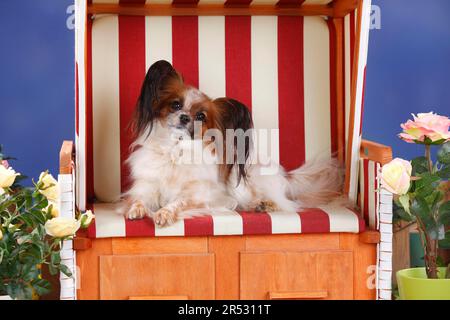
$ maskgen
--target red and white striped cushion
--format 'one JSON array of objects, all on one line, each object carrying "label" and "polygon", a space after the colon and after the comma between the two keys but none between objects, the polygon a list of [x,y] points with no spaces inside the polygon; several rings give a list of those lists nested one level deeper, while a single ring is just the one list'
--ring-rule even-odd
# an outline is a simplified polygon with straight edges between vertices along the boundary
[{"label": "red and white striped cushion", "polygon": [[180,220],[171,226],[162,228],[155,227],[153,220],[149,218],[131,221],[118,214],[114,204],[103,204],[94,205],[93,210],[96,217],[95,222],[88,228],[88,236],[94,238],[121,237],[143,237],[166,236],[201,236],[226,235],[287,234],[314,233],[346,232],[357,233],[364,231],[365,227],[364,221],[359,214],[347,208],[326,206],[312,209],[307,209],[299,213],[291,212],[258,213],[246,212],[237,212],[217,213],[211,215]]},{"label": "red and white striped cushion", "polygon": [[[332,27],[321,17],[287,17],[265,16],[243,17],[206,16],[198,17],[136,17],[108,15],[99,16],[88,24],[88,83],[85,114],[80,114],[81,120],[86,123],[86,179],[87,199],[96,199],[106,202],[115,201],[128,184],[128,172],[124,162],[128,155],[130,135],[127,129],[146,70],[154,62],[160,59],[167,59],[183,74],[187,82],[198,87],[212,97],[227,96],[241,100],[251,108],[256,129],[279,129],[279,137],[274,144],[279,161],[289,170],[301,165],[304,161],[317,155],[326,156],[336,151],[338,138],[335,116],[335,104],[331,98],[332,62],[329,47],[333,46]],[[348,50],[351,40],[350,35],[345,43]],[[349,15],[347,21],[349,26],[352,20]]]}]

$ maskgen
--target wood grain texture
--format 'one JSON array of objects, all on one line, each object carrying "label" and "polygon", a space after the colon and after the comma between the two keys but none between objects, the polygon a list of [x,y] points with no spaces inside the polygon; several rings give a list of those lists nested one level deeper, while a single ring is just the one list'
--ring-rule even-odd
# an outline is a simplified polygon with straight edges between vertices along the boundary
[{"label": "wood grain texture", "polygon": [[112,250],[114,255],[145,254],[176,253],[204,253],[208,252],[208,241],[207,237],[186,237],[182,238],[172,237],[156,237],[148,238],[141,237],[143,238],[112,238]]},{"label": "wood grain texture", "polygon": [[59,165],[60,163],[59,172],[61,174],[71,174],[72,172],[72,166],[74,151],[74,143],[71,141],[64,141],[61,147],[59,157]]},{"label": "wood grain texture", "polygon": [[375,230],[368,230],[364,232],[359,234],[359,238],[360,242],[370,244],[376,244],[380,242],[381,236],[380,232]]},{"label": "wood grain texture", "polygon": [[353,285],[354,299],[361,300],[372,300],[376,298],[375,281],[375,269],[377,261],[376,245],[364,243],[359,240],[359,235],[354,234],[340,233],[340,245],[343,250],[353,250],[353,268],[354,272],[352,281]]},{"label": "wood grain texture", "polygon": [[353,11],[357,8],[358,4],[362,0],[334,0],[331,4],[334,10],[333,15],[335,17],[343,17],[347,15],[349,13]]},{"label": "wood grain texture", "polygon": [[[329,299],[342,298],[330,292],[330,288],[320,284],[330,282],[332,288],[339,288],[345,299],[375,299],[375,290],[368,289],[367,284],[371,275],[366,272],[376,264],[376,245],[362,243],[358,234],[333,234],[320,234],[239,236],[207,237],[207,247],[203,237],[143,238],[92,239],[92,249],[77,251],[77,261],[80,268],[81,287],[77,294],[80,299],[118,298],[122,299],[175,296],[186,296],[190,299],[199,299],[203,297],[222,299],[269,298],[269,291],[274,294],[297,293],[313,295],[317,292],[326,291]],[[345,267],[335,267],[333,261],[342,259]],[[101,296],[99,275],[102,277],[103,292]],[[195,291],[198,282],[201,282],[199,292]],[[345,258],[334,258],[343,252]],[[180,272],[184,278],[193,280],[180,280]],[[322,273],[330,278],[320,279]],[[100,259],[104,261],[102,267],[98,264]],[[176,257],[167,259],[162,257]]]},{"label": "wood grain texture", "polygon": [[235,6],[220,4],[179,5],[165,4],[129,5],[126,6],[114,4],[92,4],[88,6],[88,14],[113,14],[126,15],[149,16],[255,16],[259,15],[293,16],[332,16],[335,11],[331,6],[323,5],[303,5],[299,7],[289,6],[266,5],[262,4],[247,6]]},{"label": "wood grain texture", "polygon": [[246,251],[272,251],[276,250],[285,251],[293,251],[316,250],[339,249],[339,234],[335,233],[329,233],[325,234],[296,234],[261,236],[246,236]]},{"label": "wood grain texture", "polygon": [[327,299],[353,299],[353,288],[352,284],[353,273],[352,252],[345,250],[334,250],[332,251],[279,252],[251,252],[241,253],[241,276],[240,283],[241,299],[268,299],[270,296],[270,292],[309,292],[310,294],[320,291],[324,291],[328,292]]},{"label": "wood grain texture", "polygon": [[240,260],[239,253],[245,250],[245,237],[237,236],[231,237],[209,237],[209,252],[214,253],[215,257],[216,290],[216,299],[239,299],[239,270]]},{"label": "wood grain texture", "polygon": [[388,146],[366,140],[362,140],[360,150],[360,157],[364,159],[369,159],[369,160],[381,163],[383,165],[391,161],[393,156],[392,155],[392,148]]},{"label": "wood grain texture", "polygon": [[77,292],[78,299],[83,300],[96,300],[100,299],[99,292],[99,272],[100,274],[99,259],[99,255],[108,255],[112,254],[111,239],[95,239],[92,243],[92,249],[77,251],[77,265],[79,269],[78,279],[79,283],[79,288]]},{"label": "wood grain texture", "polygon": [[186,296],[182,296],[168,295],[166,296],[130,296],[128,300],[188,300],[188,297]]},{"label": "wood grain texture", "polygon": [[186,296],[190,299],[214,299],[215,295],[215,286],[214,281],[215,275],[213,254],[156,254],[152,255],[126,255],[116,256],[110,255],[100,256],[100,299],[104,299],[108,300],[113,299],[122,300],[127,299],[131,296]]},{"label": "wood grain texture", "polygon": [[77,236],[73,240],[73,249],[76,250],[86,250],[92,248],[92,241],[91,239]]},{"label": "wood grain texture", "polygon": [[290,300],[311,299],[324,299],[328,297],[328,293],[325,289],[321,291],[307,291],[285,292],[269,292],[269,300]]}]

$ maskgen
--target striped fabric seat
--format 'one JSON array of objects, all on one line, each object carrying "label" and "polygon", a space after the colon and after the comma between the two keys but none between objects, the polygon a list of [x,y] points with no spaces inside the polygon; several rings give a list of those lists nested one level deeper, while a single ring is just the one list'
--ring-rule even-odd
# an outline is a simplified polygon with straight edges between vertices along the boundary
[{"label": "striped fabric seat", "polygon": [[347,208],[324,206],[319,208],[307,209],[299,213],[291,212],[258,213],[250,212],[223,212],[210,215],[180,220],[173,225],[162,228],[156,227],[152,219],[148,218],[133,221],[127,220],[116,211],[116,205],[112,204],[94,204],[95,222],[88,228],[88,236],[92,238],[125,237],[183,236],[243,235],[280,234],[319,233],[339,232],[358,233],[365,230],[365,222],[359,214]]}]

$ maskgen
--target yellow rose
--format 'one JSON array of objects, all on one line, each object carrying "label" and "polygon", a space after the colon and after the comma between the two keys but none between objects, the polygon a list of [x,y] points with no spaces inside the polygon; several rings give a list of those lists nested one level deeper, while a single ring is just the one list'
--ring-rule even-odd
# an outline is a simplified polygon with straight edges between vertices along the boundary
[{"label": "yellow rose", "polygon": [[1,241],[3,237],[3,233],[1,229],[0,230],[0,239]]},{"label": "yellow rose", "polygon": [[390,162],[382,167],[381,178],[381,186],[388,191],[394,194],[399,195],[403,195],[407,193],[410,187],[411,176],[412,168],[411,163],[407,161],[399,158],[395,158]]},{"label": "yellow rose", "polygon": [[80,227],[80,222],[74,218],[62,217],[57,217],[49,220],[45,223],[45,229],[47,234],[53,237],[57,238],[61,238],[69,236],[73,236]]},{"label": "yellow rose", "polygon": [[49,201],[49,203],[47,207],[46,206],[45,211],[46,213],[51,205],[52,207],[51,214],[54,218],[59,216],[60,214],[59,207],[57,202]]},{"label": "yellow rose", "polygon": [[91,210],[87,210],[82,216],[81,214],[80,220],[82,229],[83,228],[87,228],[91,223],[94,218],[95,220],[95,215],[93,214]]},{"label": "yellow rose", "polygon": [[11,167],[7,169],[2,165],[0,165],[0,189],[7,188],[14,184],[16,177],[20,175],[20,173],[16,173]]},{"label": "yellow rose", "polygon": [[59,198],[59,188],[58,183],[54,177],[50,174],[47,172],[42,172],[39,178],[39,183],[43,183],[42,190],[41,188],[40,193],[47,197],[47,199],[54,202],[58,200]]}]

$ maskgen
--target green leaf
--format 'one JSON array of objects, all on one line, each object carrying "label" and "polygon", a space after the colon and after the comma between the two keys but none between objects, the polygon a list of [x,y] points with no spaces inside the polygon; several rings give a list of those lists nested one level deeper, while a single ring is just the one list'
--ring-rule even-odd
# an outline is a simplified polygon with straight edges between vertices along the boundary
[{"label": "green leaf", "polygon": [[31,211],[31,214],[36,221],[40,224],[45,224],[46,220],[46,218],[44,212],[41,210],[35,209]]},{"label": "green leaf", "polygon": [[420,179],[415,181],[415,193],[420,195],[422,197],[426,197],[430,195],[434,190],[436,190],[439,185],[439,183],[441,179],[437,174],[431,174],[427,172],[419,175]]},{"label": "green leaf", "polygon": [[405,221],[410,222],[414,221],[415,217],[409,213],[405,211],[402,207],[398,206],[394,209],[394,214],[398,216],[400,219]]},{"label": "green leaf", "polygon": [[51,263],[55,265],[56,265],[60,264],[61,261],[60,252],[58,251],[54,252],[52,252],[51,255]]},{"label": "green leaf", "polygon": [[32,288],[28,285],[21,282],[10,282],[7,286],[7,294],[13,298],[13,299],[26,300],[31,300],[33,295]]},{"label": "green leaf", "polygon": [[450,201],[448,201],[444,203],[439,207],[439,220],[442,224],[446,226],[450,225]]},{"label": "green leaf", "polygon": [[428,162],[426,157],[425,158],[424,156],[415,158],[411,161],[412,169],[412,175],[415,176],[424,173],[428,172]]},{"label": "green leaf", "polygon": [[409,195],[407,194],[403,195],[402,194],[399,198],[399,201],[401,205],[408,214],[411,214],[410,209],[410,202]]},{"label": "green leaf", "polygon": [[60,268],[61,272],[67,276],[68,277],[72,277],[72,274],[70,270],[66,265],[62,264],[60,264]]},{"label": "green leaf", "polygon": [[39,261],[40,260],[43,258],[43,254],[42,249],[38,244],[34,243],[32,243],[29,248],[28,253],[28,254],[34,258]]},{"label": "green leaf", "polygon": [[29,265],[25,265],[22,271],[22,279],[27,282],[30,282],[34,280],[34,279],[38,279],[39,275],[40,275],[40,271],[37,267],[37,265],[31,264],[27,264]]},{"label": "green leaf", "polygon": [[39,279],[32,281],[31,284],[37,295],[41,296],[47,294],[51,291],[51,286],[50,282],[44,279]]},{"label": "green leaf", "polygon": [[52,275],[56,275],[58,272],[59,271],[58,266],[55,265],[51,263],[50,262],[48,266],[49,270],[49,273]]},{"label": "green leaf", "polygon": [[450,164],[450,142],[446,142],[448,143],[443,144],[441,148],[438,150],[437,154],[437,158],[440,164]]},{"label": "green leaf", "polygon": [[429,207],[425,199],[419,196],[418,196],[412,200],[411,207],[411,211],[424,225],[426,229],[425,232],[429,233],[436,229],[436,223],[432,215]]},{"label": "green leaf", "polygon": [[34,225],[33,221],[29,216],[25,215],[20,215],[17,219],[22,222],[26,225],[32,227]]},{"label": "green leaf", "polygon": [[435,190],[430,196],[426,197],[427,202],[429,205],[432,211],[434,211],[438,206],[444,197],[444,193],[440,190]]},{"label": "green leaf", "polygon": [[430,213],[430,209],[427,203],[422,196],[416,196],[412,201],[411,205],[411,209],[412,213],[419,217],[423,215],[429,215]]}]

